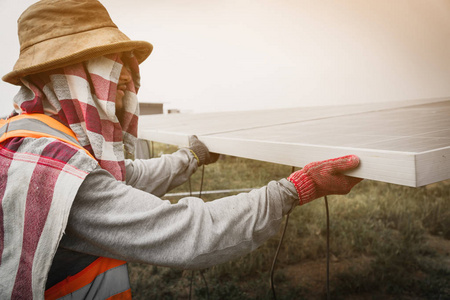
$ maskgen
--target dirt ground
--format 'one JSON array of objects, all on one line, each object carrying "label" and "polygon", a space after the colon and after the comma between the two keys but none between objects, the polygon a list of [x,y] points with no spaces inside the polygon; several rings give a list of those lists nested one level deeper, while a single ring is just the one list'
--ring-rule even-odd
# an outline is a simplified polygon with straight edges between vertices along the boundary
[{"label": "dirt ground", "polygon": [[[326,259],[320,260],[310,261],[288,266],[283,266],[283,273],[292,286],[297,283],[302,286],[307,288],[308,294],[303,296],[307,299],[325,299],[326,291]],[[368,268],[373,259],[365,256],[342,259],[331,254],[330,259],[330,286],[335,281],[338,275],[351,269],[354,272],[363,271],[363,269]],[[438,255],[441,261],[450,269],[450,240],[429,235],[426,242],[430,248],[434,250],[436,255]],[[374,299],[397,299],[397,296],[387,296],[381,293],[377,295],[375,294],[366,295],[362,294],[354,295],[346,295],[345,299],[355,300]],[[406,296],[401,299],[426,299],[420,297]],[[411,275],[421,277],[420,271],[416,274]],[[450,300],[450,287],[448,293]],[[332,294],[330,299],[333,299]]]}]

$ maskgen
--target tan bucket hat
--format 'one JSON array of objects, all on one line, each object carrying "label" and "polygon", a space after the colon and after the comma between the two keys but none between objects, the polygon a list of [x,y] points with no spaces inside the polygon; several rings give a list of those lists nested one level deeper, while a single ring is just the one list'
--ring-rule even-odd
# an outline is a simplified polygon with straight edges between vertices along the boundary
[{"label": "tan bucket hat", "polygon": [[150,43],[143,41],[133,41],[123,34],[113,22],[104,6],[96,0],[41,0],[25,10],[18,20],[18,30],[20,46],[20,55],[12,71],[1,78],[6,82],[19,85],[22,77],[28,75],[50,70],[80,62],[103,55],[128,51],[132,51],[140,64],[150,55],[153,47]]}]

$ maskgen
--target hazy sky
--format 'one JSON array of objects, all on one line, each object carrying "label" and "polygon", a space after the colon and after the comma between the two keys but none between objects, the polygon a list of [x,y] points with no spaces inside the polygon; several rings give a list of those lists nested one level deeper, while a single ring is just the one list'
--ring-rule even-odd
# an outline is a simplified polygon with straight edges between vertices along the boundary
[{"label": "hazy sky", "polygon": [[[271,1],[265,0],[102,0],[114,21],[130,38],[150,41],[154,46],[154,52],[141,66],[142,84],[138,99],[144,102],[164,102],[166,107],[199,112],[206,111],[265,109],[286,107],[376,102],[425,98],[450,97],[450,0],[350,0],[330,1],[284,0]],[[1,52],[0,72],[2,76],[11,70],[18,56],[19,49],[16,31],[16,21],[22,11],[34,1],[0,0]],[[11,101],[18,88],[1,81],[0,115],[8,113],[12,108]]]}]

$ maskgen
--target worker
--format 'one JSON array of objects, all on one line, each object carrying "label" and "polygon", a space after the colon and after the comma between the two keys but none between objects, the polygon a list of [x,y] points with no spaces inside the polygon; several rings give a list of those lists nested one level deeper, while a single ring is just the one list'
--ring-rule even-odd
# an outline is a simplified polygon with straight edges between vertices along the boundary
[{"label": "worker", "polygon": [[136,262],[187,269],[200,269],[225,262],[254,250],[278,231],[283,217],[296,207],[328,194],[346,194],[361,180],[341,174],[358,166],[358,158],[352,155],[309,164],[285,178],[250,192],[206,202],[196,197],[187,197],[174,204],[160,198],[168,191],[183,183],[201,166],[217,161],[217,154],[210,153],[205,145],[194,136],[190,136],[190,146],[159,158],[131,160],[137,137],[138,112],[139,66],[150,54],[153,47],[149,42],[131,40],[117,28],[104,7],[96,0],[42,0],[29,7],[18,20],[20,55],[12,71],[4,76],[2,80],[21,87],[13,101],[14,111],[0,126],[0,299],[130,299],[131,295],[126,262]]}]

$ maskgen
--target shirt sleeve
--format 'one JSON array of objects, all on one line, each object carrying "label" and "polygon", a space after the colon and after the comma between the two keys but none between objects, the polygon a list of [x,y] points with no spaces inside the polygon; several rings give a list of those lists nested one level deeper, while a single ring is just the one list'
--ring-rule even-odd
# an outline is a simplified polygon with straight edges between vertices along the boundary
[{"label": "shirt sleeve", "polygon": [[196,269],[209,267],[243,255],[255,249],[279,230],[283,215],[287,214],[299,200],[294,185],[285,179],[270,182],[267,186],[245,193],[206,202],[194,197],[187,197],[174,204],[169,201],[117,181],[105,170],[98,168],[87,176],[80,188],[72,206],[65,234],[61,241],[60,246],[67,249],[98,256],[104,256],[124,260],[187,269]]},{"label": "shirt sleeve", "polygon": [[126,172],[126,184],[130,185],[133,187],[160,197],[172,189],[186,182],[193,173],[197,170],[198,166],[197,161],[191,152],[185,147],[170,155],[163,155],[158,158],[147,159],[125,160]]}]

